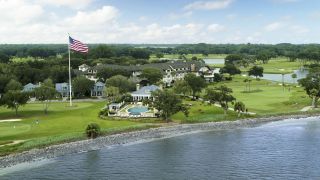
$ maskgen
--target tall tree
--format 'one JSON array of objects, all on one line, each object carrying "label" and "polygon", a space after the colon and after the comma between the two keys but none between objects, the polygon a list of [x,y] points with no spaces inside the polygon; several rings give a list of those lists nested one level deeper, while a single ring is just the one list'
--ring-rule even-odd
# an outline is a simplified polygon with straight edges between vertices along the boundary
[{"label": "tall tree", "polygon": [[232,102],[237,99],[230,94],[233,92],[231,88],[229,88],[224,85],[221,86],[213,88],[208,88],[206,89],[206,93],[204,98],[210,102],[211,104],[218,103],[219,103],[222,108],[223,108],[225,116],[227,113],[227,111],[229,107],[228,103]]},{"label": "tall tree", "polygon": [[253,81],[249,78],[246,78],[244,81],[246,84],[245,92],[246,91],[250,92],[251,90],[251,81]]},{"label": "tall tree", "polygon": [[241,113],[245,112],[246,108],[245,109],[245,104],[242,102],[239,101],[235,103],[234,106],[234,111],[238,112],[238,117],[242,116],[241,115]]},{"label": "tall tree", "polygon": [[241,74],[241,72],[239,68],[238,68],[233,64],[226,64],[225,66],[220,69],[220,73],[227,73],[231,75],[232,76],[236,74]]},{"label": "tall tree", "polygon": [[55,98],[57,94],[57,91],[56,91],[53,83],[51,79],[46,79],[41,85],[40,87],[35,88],[35,95],[37,99],[38,100],[42,102],[44,110],[44,113],[47,114],[48,112],[49,107],[51,103],[51,100]]},{"label": "tall tree", "polygon": [[263,71],[264,71],[263,67],[257,66],[252,66],[254,67],[250,68],[248,72],[249,76],[255,76],[257,80],[258,77],[263,77]]},{"label": "tall tree", "polygon": [[198,76],[197,76],[194,74],[190,73],[186,75],[184,79],[187,83],[190,88],[191,88],[193,100],[195,98],[196,94],[196,93],[201,92],[202,89],[206,87],[206,85],[207,85],[205,81],[202,77]]},{"label": "tall tree", "polygon": [[226,56],[225,60],[225,64],[233,64],[237,63],[243,59],[243,56],[239,54],[231,54],[227,56]]},{"label": "tall tree", "polygon": [[0,53],[0,63],[8,63],[10,59],[9,56],[8,57],[5,53],[1,52]]},{"label": "tall tree", "polygon": [[114,49],[113,51],[112,47],[105,45],[100,45],[92,49],[89,53],[90,57],[94,58],[92,59],[105,58],[109,58],[114,56],[115,55],[114,53]]},{"label": "tall tree", "polygon": [[7,84],[5,88],[5,92],[7,92],[11,90],[22,90],[23,87],[21,83],[13,79],[11,80],[10,80],[8,84]]},{"label": "tall tree", "polygon": [[120,100],[120,92],[118,87],[108,86],[105,89],[105,94],[110,102],[114,102],[118,100],[119,98]]},{"label": "tall tree", "polygon": [[257,54],[259,55],[256,56],[257,60],[259,60],[263,62],[263,64],[269,63],[267,62],[271,59],[271,55],[270,52],[266,51],[264,51]]},{"label": "tall tree", "polygon": [[10,109],[14,109],[15,111],[16,116],[18,115],[18,111],[19,107],[26,104],[29,99],[29,94],[21,91],[19,90],[9,90],[9,91],[5,93],[1,101],[2,101],[2,104],[6,106],[6,107]]},{"label": "tall tree", "polygon": [[320,73],[311,73],[305,78],[301,79],[298,81],[301,86],[304,87],[304,88],[306,92],[312,100],[312,105],[315,109],[316,108],[318,103],[318,99],[320,98],[320,85],[319,87],[320,81]]},{"label": "tall tree", "polygon": [[188,83],[184,80],[177,80],[174,84],[173,89],[176,94],[178,94],[187,95],[191,93],[191,88]]},{"label": "tall tree", "polygon": [[76,77],[73,81],[72,86],[73,86],[73,90],[76,96],[78,97],[89,96],[92,88],[93,88],[94,84],[94,82],[82,76],[78,76],[80,77]]},{"label": "tall tree", "polygon": [[29,99],[29,94],[25,92],[22,92],[22,85],[18,82],[14,80],[11,80],[7,85],[5,89],[6,89],[6,92],[1,99],[1,104],[5,106],[10,109],[14,109],[15,111],[16,117],[18,114],[18,110],[20,106],[26,104]]},{"label": "tall tree", "polygon": [[135,89],[135,84],[129,80],[125,77],[121,75],[117,75],[115,76],[114,76],[110,78],[106,81],[106,87],[111,86],[119,88],[119,92],[122,94],[126,93],[127,92],[131,91]]},{"label": "tall tree", "polygon": [[154,84],[160,81],[161,80],[163,75],[162,74],[160,70],[155,68],[146,68],[145,70],[144,68],[140,76],[140,77],[145,78],[152,84]]},{"label": "tall tree", "polygon": [[184,113],[187,117],[188,111],[188,109],[182,104],[182,100],[176,95],[173,92],[166,89],[167,90],[159,90],[152,92],[152,97],[155,99],[152,101],[150,101],[152,107],[156,108],[161,114],[161,115],[166,122],[169,122],[172,115],[180,111],[184,112]]}]

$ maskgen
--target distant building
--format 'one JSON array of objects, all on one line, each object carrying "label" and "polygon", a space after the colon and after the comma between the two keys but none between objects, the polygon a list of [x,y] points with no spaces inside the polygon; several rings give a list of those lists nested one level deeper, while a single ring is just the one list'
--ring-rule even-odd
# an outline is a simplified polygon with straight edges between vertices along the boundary
[{"label": "distant building", "polygon": [[204,61],[187,61],[175,60],[177,61],[172,61],[161,63],[153,63],[141,65],[132,65],[126,66],[122,65],[104,64],[99,64],[93,67],[88,67],[83,65],[79,66],[79,69],[86,70],[81,72],[85,77],[96,82],[98,80],[97,76],[97,72],[107,68],[115,70],[123,70],[127,71],[131,74],[130,79],[137,83],[140,81],[145,80],[140,78],[142,71],[147,68],[152,68],[159,69],[163,76],[162,81],[165,86],[171,86],[176,80],[183,79],[185,75],[189,73],[193,73],[199,76],[203,76],[207,82],[213,82],[213,72],[210,67],[206,65]]},{"label": "distant building", "polygon": [[83,72],[88,70],[88,69],[91,67],[85,64],[83,64],[79,66],[78,69],[78,70]]},{"label": "distant building", "polygon": [[108,106],[109,112],[112,111],[119,111],[124,104],[124,102],[120,102],[122,103],[112,103],[109,105]]},{"label": "distant building", "polygon": [[[61,94],[62,97],[69,97],[69,92],[70,94],[69,89],[69,84],[67,83],[56,83],[55,86],[56,91]],[[73,92],[72,93],[73,95]]]},{"label": "distant building", "polygon": [[144,99],[150,99],[152,98],[151,95],[152,92],[157,90],[161,88],[160,87],[155,85],[145,86],[141,88],[139,84],[137,84],[137,90],[131,93],[131,95],[133,99],[133,101],[142,101]]},{"label": "distant building", "polygon": [[93,87],[91,91],[91,97],[102,97],[104,95],[105,85],[104,83],[100,82],[96,82]]},{"label": "distant building", "polygon": [[25,92],[33,92],[35,88],[40,87],[40,84],[35,84],[37,85],[30,83],[28,83],[28,84],[24,86],[22,91]]}]

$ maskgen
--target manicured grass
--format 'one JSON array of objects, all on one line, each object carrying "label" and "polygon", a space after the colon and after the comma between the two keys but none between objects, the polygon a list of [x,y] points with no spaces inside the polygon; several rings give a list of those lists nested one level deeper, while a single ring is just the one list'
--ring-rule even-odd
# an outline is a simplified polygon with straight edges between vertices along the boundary
[{"label": "manicured grass", "polygon": [[[186,118],[184,114],[180,112],[174,115],[172,118],[175,122],[190,123],[195,123],[212,122],[216,122],[228,120],[234,120],[239,119],[237,113],[229,110],[226,116],[225,117],[224,112],[222,108],[214,106],[204,102],[185,100],[184,103],[190,105],[189,108],[189,114]],[[248,115],[242,115],[241,118],[248,117]]]},{"label": "manicured grass", "polygon": [[[293,71],[298,69],[303,66],[302,62],[298,61],[292,62],[288,61],[288,59],[284,57],[280,57],[276,58],[272,58],[267,64],[259,64],[260,67],[261,65],[264,69],[264,73],[278,74],[282,74],[282,73],[286,74],[293,73]],[[248,71],[250,67],[246,67],[248,68],[241,68],[241,71]]]},{"label": "manicured grass", "polygon": [[[186,54],[188,55],[184,55],[189,59],[190,59],[194,56],[198,57],[196,58],[207,59],[223,59],[228,55],[224,54],[210,54],[207,56],[202,55],[204,54]],[[165,53],[164,58],[173,59],[178,59],[180,55],[178,54],[166,54]],[[153,54],[150,56],[150,60],[158,59],[155,54]]]},{"label": "manicured grass", "polygon": [[[98,123],[101,127],[103,134],[109,134],[144,129],[157,126],[164,121],[157,119],[121,119],[111,118],[101,119],[97,116],[100,109],[105,106],[105,102],[83,102],[76,103],[74,107],[69,107],[67,103],[52,103],[48,115],[45,115],[42,109],[42,104],[34,103],[21,107],[19,111],[19,117],[15,117],[13,110],[7,109],[0,107],[0,121],[6,119],[22,119],[22,121],[10,122],[0,122],[0,144],[6,144],[18,140],[24,141],[14,145],[9,145],[0,147],[0,155],[21,151],[37,147],[43,147],[48,145],[85,139],[84,131],[87,125],[92,122]],[[256,113],[255,117],[280,114],[293,113],[298,113],[304,107],[310,105],[311,100],[306,94],[302,87],[290,87],[290,92],[288,86],[283,91],[283,87],[276,83],[269,81],[252,79],[250,92],[245,92],[246,84],[243,82],[246,77],[238,75],[233,77],[232,81],[211,84],[208,86],[216,86],[224,84],[234,90],[233,95],[240,101],[244,102],[249,111]],[[180,112],[172,116],[172,121],[180,123],[194,123],[216,121],[234,120],[238,119],[236,111],[228,111],[227,116],[224,116],[223,109],[203,102],[184,99],[185,104],[191,104],[188,117],[186,117]],[[249,116],[247,115],[242,115],[241,119]],[[228,105],[232,108],[232,104]]]},{"label": "manicured grass", "polygon": [[[92,122],[98,123],[104,133],[110,133],[120,131],[124,131],[131,128],[143,128],[150,125],[150,124],[137,121],[105,119],[103,120],[98,117],[98,112],[106,104],[103,102],[82,102],[75,104],[75,107],[68,107],[67,103],[52,103],[49,114],[45,115],[42,110],[42,104],[28,104],[19,110],[19,117],[15,117],[14,112],[11,110],[0,107],[0,119],[22,118],[22,121],[12,122],[0,122],[0,142],[19,140],[25,140],[25,142],[15,146],[17,151],[27,148],[36,147],[42,144],[50,144],[62,141],[84,138],[84,132],[87,125]],[[0,147],[0,155],[3,150],[9,148],[5,146],[6,147]]]},{"label": "manicured grass", "polygon": [[282,86],[273,82],[265,80],[260,80],[258,81],[252,78],[251,85],[251,92],[245,92],[246,84],[242,81],[246,78],[239,75],[238,76],[234,76],[232,81],[228,82],[223,82],[215,84],[209,86],[216,86],[224,84],[228,87],[233,89],[233,95],[240,101],[244,102],[249,111],[257,113],[259,115],[264,115],[282,113],[287,113],[300,111],[304,107],[310,105],[311,100],[306,94],[303,88],[291,86],[289,92],[289,87],[286,87],[284,91]]}]

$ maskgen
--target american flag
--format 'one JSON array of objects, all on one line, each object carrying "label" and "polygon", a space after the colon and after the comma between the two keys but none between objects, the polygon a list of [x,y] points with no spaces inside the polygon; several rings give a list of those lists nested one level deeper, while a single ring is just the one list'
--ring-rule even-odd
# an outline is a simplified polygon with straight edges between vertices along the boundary
[{"label": "american flag", "polygon": [[78,52],[84,53],[88,53],[89,49],[88,46],[81,42],[72,38],[69,35],[69,45],[70,49]]}]

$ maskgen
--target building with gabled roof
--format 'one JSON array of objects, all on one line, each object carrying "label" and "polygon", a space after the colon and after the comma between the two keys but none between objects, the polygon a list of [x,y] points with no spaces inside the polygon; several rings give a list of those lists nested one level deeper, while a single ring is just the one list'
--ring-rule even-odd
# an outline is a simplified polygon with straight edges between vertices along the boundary
[{"label": "building with gabled roof", "polygon": [[140,88],[138,84],[137,86],[137,90],[131,93],[131,95],[133,99],[133,101],[141,101],[145,99],[150,99],[152,98],[151,93],[155,91],[160,89],[160,87],[155,85],[145,86],[141,88]]}]

